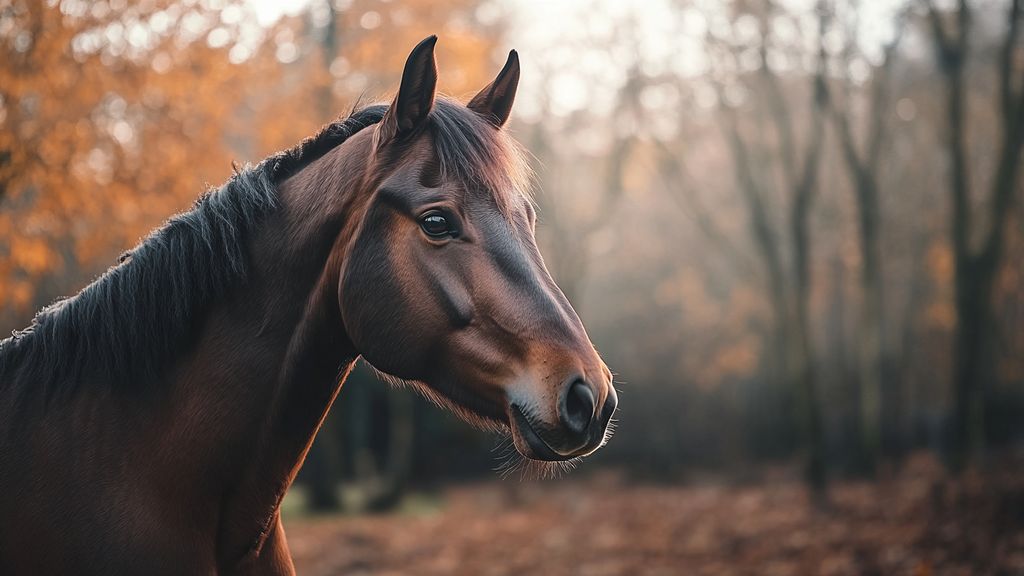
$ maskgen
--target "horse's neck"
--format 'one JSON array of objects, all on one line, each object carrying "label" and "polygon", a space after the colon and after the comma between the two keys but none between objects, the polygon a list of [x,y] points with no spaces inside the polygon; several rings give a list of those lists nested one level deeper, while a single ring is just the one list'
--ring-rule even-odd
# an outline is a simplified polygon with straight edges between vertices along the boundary
[{"label": "horse's neck", "polygon": [[258,426],[247,464],[240,471],[239,484],[231,489],[232,496],[223,504],[222,538],[221,551],[231,557],[258,552],[269,530],[273,527],[280,502],[298,470],[322,421],[340,389],[341,383],[351,368],[355,355],[341,328],[341,323],[324,301],[332,296],[336,299],[336,291],[329,290],[326,282],[318,282],[306,305],[306,310],[287,344],[283,361],[270,390],[266,411],[257,420]]},{"label": "horse's neck", "polygon": [[[233,465],[225,472],[238,484],[228,485],[228,498],[221,503],[219,552],[228,560],[258,551],[276,518],[278,507],[357,354],[343,329],[338,303],[338,275],[341,263],[328,260],[337,253],[338,229],[346,225],[347,215],[313,211],[315,222],[309,223],[310,206],[303,206],[301,197],[289,205],[289,191],[283,191],[285,202],[281,215],[271,218],[253,241],[252,253],[257,262],[257,275],[244,298],[225,307],[207,331],[210,340],[222,342],[228,349],[231,367],[222,368],[228,383],[217,402],[226,407],[239,406],[233,427],[228,436],[240,452],[232,455]],[[238,318],[248,319],[249,328],[228,335],[218,333]],[[204,359],[198,358],[194,365],[205,368]],[[300,179],[295,187],[307,185]]]}]

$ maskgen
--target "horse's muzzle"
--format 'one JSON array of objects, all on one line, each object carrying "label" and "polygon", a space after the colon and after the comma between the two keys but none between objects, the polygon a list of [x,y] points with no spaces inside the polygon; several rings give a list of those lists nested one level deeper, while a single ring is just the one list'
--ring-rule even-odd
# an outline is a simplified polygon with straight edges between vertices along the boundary
[{"label": "horse's muzzle", "polygon": [[558,426],[549,426],[526,409],[513,403],[511,407],[513,434],[518,434],[531,453],[522,454],[530,459],[549,461],[562,461],[590,454],[603,444],[610,420],[617,407],[617,396],[612,388],[599,412],[596,405],[594,392],[586,382],[577,378],[563,388],[558,408]]}]

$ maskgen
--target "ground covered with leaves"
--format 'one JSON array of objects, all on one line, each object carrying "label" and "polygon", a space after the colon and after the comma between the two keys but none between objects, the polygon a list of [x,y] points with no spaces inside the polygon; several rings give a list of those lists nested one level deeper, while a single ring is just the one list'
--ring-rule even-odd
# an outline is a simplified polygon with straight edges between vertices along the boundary
[{"label": "ground covered with leaves", "polygon": [[746,486],[704,482],[680,486],[629,483],[613,475],[525,484],[514,480],[457,487],[444,492],[434,507],[421,505],[391,516],[286,516],[285,527],[299,574],[309,576],[376,574],[465,574],[470,575],[549,574],[609,575],[662,574],[854,575],[903,574],[918,576],[971,574],[1024,575],[1024,469],[1017,460],[988,473],[950,481],[932,459],[916,458],[892,479],[876,483],[840,482],[831,487],[826,507],[814,506],[800,483],[786,474]]}]

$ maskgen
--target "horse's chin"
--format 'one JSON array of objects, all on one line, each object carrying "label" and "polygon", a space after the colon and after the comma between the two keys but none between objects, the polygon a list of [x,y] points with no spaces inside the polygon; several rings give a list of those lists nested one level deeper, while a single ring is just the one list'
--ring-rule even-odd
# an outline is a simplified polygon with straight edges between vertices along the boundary
[{"label": "horse's chin", "polygon": [[520,409],[513,404],[481,410],[481,402],[466,402],[466,398],[454,398],[444,394],[425,382],[413,380],[406,380],[375,370],[382,379],[396,386],[412,388],[439,407],[454,414],[462,420],[475,428],[496,433],[507,439],[513,448],[498,456],[503,461],[497,469],[503,476],[518,474],[524,478],[549,478],[558,476],[570,470],[586,455],[597,449],[591,450],[584,454],[562,455],[554,451],[531,426]]},{"label": "horse's chin", "polygon": [[532,429],[521,415],[517,416],[518,409],[513,405],[509,405],[510,419],[509,432],[505,445],[506,449],[497,453],[501,462],[496,470],[504,477],[518,476],[522,479],[539,479],[558,478],[574,469],[583,456],[564,456],[557,453]]}]

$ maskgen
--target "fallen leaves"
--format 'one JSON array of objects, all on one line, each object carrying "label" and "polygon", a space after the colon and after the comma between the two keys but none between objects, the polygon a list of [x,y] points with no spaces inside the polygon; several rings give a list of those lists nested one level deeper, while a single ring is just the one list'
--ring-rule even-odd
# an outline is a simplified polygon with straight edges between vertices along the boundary
[{"label": "fallen leaves", "polygon": [[814,510],[803,487],[795,479],[750,486],[674,486],[640,485],[597,478],[521,484],[509,481],[455,487],[443,493],[444,506],[429,516],[393,516],[285,518],[286,530],[299,574],[314,576],[341,574],[577,574],[593,576],[623,574],[682,574],[847,575],[892,574],[931,575],[1024,573],[1024,478],[1020,462],[990,476],[950,481],[931,460],[923,456],[911,462],[897,478],[881,483],[841,483],[832,488],[829,510]]}]

